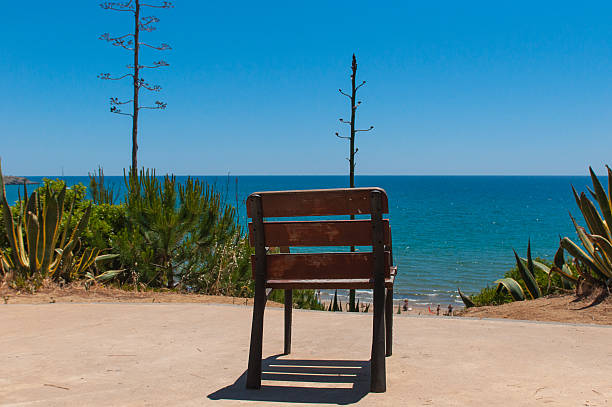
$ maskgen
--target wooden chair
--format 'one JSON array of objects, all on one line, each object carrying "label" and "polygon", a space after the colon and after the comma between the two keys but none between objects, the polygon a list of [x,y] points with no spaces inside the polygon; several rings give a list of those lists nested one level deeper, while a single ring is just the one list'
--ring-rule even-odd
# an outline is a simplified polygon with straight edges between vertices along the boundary
[{"label": "wooden chair", "polygon": [[[393,265],[389,222],[381,216],[388,211],[388,200],[385,191],[379,188],[338,189],[265,192],[252,193],[247,200],[247,215],[253,220],[249,224],[250,244],[256,248],[252,263],[255,282],[255,293],[246,388],[257,389],[261,387],[263,330],[264,312],[267,296],[266,289],[285,289],[285,355],[291,352],[291,329],[292,289],[373,289],[373,338],[371,354],[371,392],[386,392],[385,356],[391,356],[392,350],[393,284],[397,270]],[[292,254],[285,248],[286,253],[268,254],[267,247],[293,247],[357,246],[372,246],[372,252],[347,252]],[[359,215],[370,214],[370,220],[265,221],[264,218],[345,215]]]}]

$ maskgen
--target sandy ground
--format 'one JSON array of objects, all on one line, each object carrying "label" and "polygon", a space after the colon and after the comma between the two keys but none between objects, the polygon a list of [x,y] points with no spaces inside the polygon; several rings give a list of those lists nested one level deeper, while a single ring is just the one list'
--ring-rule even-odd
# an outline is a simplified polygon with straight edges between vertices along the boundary
[{"label": "sandy ground", "polygon": [[[58,303],[103,303],[107,302],[118,303],[128,302],[133,303],[212,303],[246,305],[253,305],[253,298],[248,298],[181,293],[166,291],[155,292],[151,291],[129,291],[100,285],[91,287],[87,289],[82,285],[75,285],[60,288],[54,285],[48,285],[33,293],[13,290],[6,287],[0,288],[0,300],[5,304],[35,304]],[[270,301],[268,305],[274,307],[279,307],[283,305]]]},{"label": "sandy ground", "polygon": [[[253,305],[253,298],[247,298],[182,293],[167,291],[156,292],[152,291],[129,291],[101,285],[94,286],[86,290],[83,285],[78,284],[61,288],[55,285],[48,285],[33,293],[18,291],[4,287],[0,287],[0,304],[35,304],[58,303],[104,303],[108,302],[117,303],[209,303],[223,304]],[[429,314],[426,307],[412,307],[407,311],[402,311],[402,313],[414,315],[422,315]],[[283,307],[283,304],[269,301],[267,307]],[[324,302],[325,307],[329,307],[329,302]],[[395,307],[396,312],[399,300]]]},{"label": "sandy ground", "polygon": [[497,318],[575,323],[586,323],[612,325],[612,296],[600,302],[595,298],[578,299],[573,295],[560,295],[526,301],[519,301],[498,306],[489,306],[465,309],[459,314],[463,316],[486,318]]},{"label": "sandy ground", "polygon": [[238,305],[197,304],[130,304],[126,303],[80,304],[55,303],[30,305],[10,304],[0,306],[0,404],[22,406],[164,406],[241,405],[250,400],[246,405],[339,405],[354,404],[366,406],[541,406],[607,406],[612,402],[612,353],[610,346],[612,327],[458,318],[395,316],[394,355],[387,359],[388,391],[383,394],[369,394],[369,355],[371,344],[371,314],[359,314],[299,311],[294,312],[293,354],[286,356],[277,356],[282,349],[282,309],[267,308],[264,342],[264,387],[258,391],[244,389],[252,308]]},{"label": "sandy ground", "polygon": [[[12,290],[5,287],[0,289],[0,304],[87,303],[212,303],[223,304],[252,305],[252,299],[207,295],[179,293],[166,291],[157,292],[149,291],[142,292],[128,291],[100,285],[91,287],[88,291],[81,285],[60,288],[52,285],[41,289],[34,294]],[[612,325],[612,297],[608,297],[605,301],[599,302],[586,298],[578,301],[573,294],[552,296],[532,301],[516,302],[499,306],[482,307],[467,309],[456,307],[454,312],[455,316],[465,316],[479,318],[493,318],[578,323],[588,323],[608,325]],[[412,307],[407,311],[402,311],[402,315],[431,315],[426,307]],[[282,304],[269,301],[268,307],[282,307]],[[401,302],[399,298],[394,308],[394,314]],[[441,310],[441,315],[447,311],[444,305]],[[435,310],[435,306],[431,305],[431,310]],[[325,302],[326,308],[330,304]]]}]

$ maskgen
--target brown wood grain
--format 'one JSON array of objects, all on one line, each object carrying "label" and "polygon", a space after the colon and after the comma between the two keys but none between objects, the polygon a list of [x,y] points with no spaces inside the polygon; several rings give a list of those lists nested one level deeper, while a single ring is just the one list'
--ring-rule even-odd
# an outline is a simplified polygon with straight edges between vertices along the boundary
[{"label": "brown wood grain", "polygon": [[[372,229],[370,220],[333,220],[331,221],[294,221],[264,222],[265,245],[270,247],[291,246],[295,247],[316,246],[372,246]],[[385,245],[390,245],[389,220],[383,220],[383,224]],[[252,247],[255,243],[252,221],[249,225],[249,239]]]},{"label": "brown wood grain", "polygon": [[[348,289],[352,288],[357,289],[372,289],[374,285],[374,279],[319,279],[317,280],[268,280],[266,283],[266,287],[278,289]],[[394,282],[394,276],[392,276],[385,280],[385,286],[388,288],[392,287]]]},{"label": "brown wood grain", "polygon": [[[338,253],[286,254],[272,254],[266,256],[266,280],[275,280],[340,279],[369,279],[374,277],[374,271],[373,254],[369,252],[361,252],[349,253]],[[389,261],[390,257],[389,252],[386,252],[386,268],[385,277],[390,277]],[[252,255],[252,264],[255,259]],[[255,273],[255,267],[252,272]]]},{"label": "brown wood grain", "polygon": [[261,196],[263,205],[263,217],[321,216],[334,215],[348,215],[369,214],[371,210],[370,201],[370,193],[374,190],[380,191],[383,197],[382,208],[382,213],[388,213],[388,204],[387,195],[383,189],[373,188],[351,188],[335,189],[256,192],[247,198],[247,216],[252,218],[251,207],[248,203],[253,195]]}]

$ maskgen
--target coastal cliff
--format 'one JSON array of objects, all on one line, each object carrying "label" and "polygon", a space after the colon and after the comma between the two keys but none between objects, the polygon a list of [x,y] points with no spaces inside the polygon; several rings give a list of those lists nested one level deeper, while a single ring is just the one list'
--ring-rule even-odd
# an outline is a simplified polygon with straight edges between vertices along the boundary
[{"label": "coastal cliff", "polygon": [[39,184],[36,182],[31,181],[24,177],[12,176],[3,176],[5,185],[23,185],[24,183],[29,184]]}]

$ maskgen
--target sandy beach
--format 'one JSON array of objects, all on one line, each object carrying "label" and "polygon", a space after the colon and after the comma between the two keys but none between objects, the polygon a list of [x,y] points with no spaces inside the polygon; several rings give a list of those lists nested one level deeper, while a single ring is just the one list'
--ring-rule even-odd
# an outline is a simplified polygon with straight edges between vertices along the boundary
[{"label": "sandy beach", "polygon": [[553,405],[557,406],[606,405],[612,397],[610,337],[612,328],[605,326],[435,317],[395,316],[394,356],[387,358],[387,394],[369,394],[369,355],[371,343],[371,314],[359,314],[300,311],[294,313],[293,354],[279,357],[282,347],[282,309],[267,308],[264,341],[264,388],[258,392],[244,389],[252,308],[247,306],[214,304],[128,304],[124,303],[82,304],[51,303],[0,305],[0,346],[2,350],[0,368],[0,404],[10,406],[41,406],[102,405],[139,406],[241,405],[247,400],[255,401],[249,405],[312,405],[425,406]]}]

